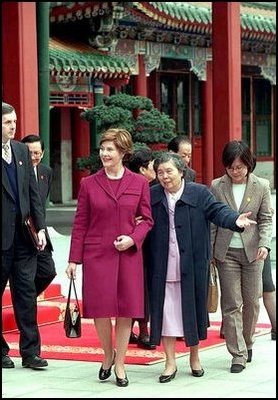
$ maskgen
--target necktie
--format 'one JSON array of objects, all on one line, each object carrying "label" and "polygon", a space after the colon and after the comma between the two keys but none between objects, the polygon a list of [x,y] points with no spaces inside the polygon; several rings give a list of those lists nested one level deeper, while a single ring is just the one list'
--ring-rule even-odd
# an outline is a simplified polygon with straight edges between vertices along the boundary
[{"label": "necktie", "polygon": [[11,151],[9,146],[6,142],[6,144],[2,144],[2,157],[9,165],[11,162]]}]

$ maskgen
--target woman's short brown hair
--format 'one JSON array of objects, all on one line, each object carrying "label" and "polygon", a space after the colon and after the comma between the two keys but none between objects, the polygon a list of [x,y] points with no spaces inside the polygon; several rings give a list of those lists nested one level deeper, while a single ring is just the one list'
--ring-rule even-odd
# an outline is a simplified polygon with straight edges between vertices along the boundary
[{"label": "woman's short brown hair", "polygon": [[236,158],[239,158],[242,162],[247,168],[248,170],[248,174],[252,172],[254,170],[256,163],[256,159],[248,145],[243,141],[239,140],[232,140],[225,145],[222,154],[222,163],[225,168],[230,168]]},{"label": "woman's short brown hair", "polygon": [[126,155],[130,156],[133,152],[133,143],[131,134],[126,130],[125,129],[117,128],[111,128],[104,132],[101,136],[100,141],[100,146],[103,142],[107,141],[111,141],[115,143],[116,148],[122,152]]}]

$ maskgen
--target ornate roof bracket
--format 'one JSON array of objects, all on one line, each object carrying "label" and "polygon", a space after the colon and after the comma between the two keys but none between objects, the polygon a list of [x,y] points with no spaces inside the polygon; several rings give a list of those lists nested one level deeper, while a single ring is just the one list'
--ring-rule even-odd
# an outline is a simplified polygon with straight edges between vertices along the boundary
[{"label": "ornate roof bracket", "polygon": [[271,85],[276,85],[276,67],[270,66],[260,66],[261,70],[262,76],[266,79],[270,81]]},{"label": "ornate roof bracket", "polygon": [[206,60],[202,59],[193,59],[195,60],[190,59],[191,66],[190,70],[194,72],[194,73],[198,78],[198,80],[202,81],[206,81]]},{"label": "ornate roof bracket", "polygon": [[260,68],[261,69],[261,73],[264,78],[270,81],[271,85],[276,85],[276,57],[277,56],[263,53],[249,53],[243,52],[242,55],[242,64],[245,65],[254,65]]},{"label": "ornate roof bracket", "polygon": [[98,21],[91,20],[92,35],[89,39],[90,45],[98,49],[103,51],[107,51],[111,50],[111,48],[116,46],[118,40],[116,36],[115,30],[117,27],[120,19],[122,19],[124,15],[124,5],[120,2],[112,2],[112,8],[105,8],[103,14],[98,13]]},{"label": "ornate roof bracket", "polygon": [[149,76],[151,72],[155,69],[158,69],[160,62],[161,58],[160,55],[155,55],[157,56],[151,55],[145,55],[144,58],[145,65],[146,71],[147,76]]}]

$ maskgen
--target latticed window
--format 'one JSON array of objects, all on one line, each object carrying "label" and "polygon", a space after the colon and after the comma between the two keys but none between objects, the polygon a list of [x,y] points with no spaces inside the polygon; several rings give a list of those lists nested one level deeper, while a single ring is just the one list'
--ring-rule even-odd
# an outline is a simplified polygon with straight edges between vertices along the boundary
[{"label": "latticed window", "polygon": [[242,79],[242,137],[255,153],[258,158],[269,157],[273,156],[272,151],[273,145],[272,147],[271,135],[272,123],[271,119],[272,113],[272,97],[270,82],[262,78],[246,77]]}]

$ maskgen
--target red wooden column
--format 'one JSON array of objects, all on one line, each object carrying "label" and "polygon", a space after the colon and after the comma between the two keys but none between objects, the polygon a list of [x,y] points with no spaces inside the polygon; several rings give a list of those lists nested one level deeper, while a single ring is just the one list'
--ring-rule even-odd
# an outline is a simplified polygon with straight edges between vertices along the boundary
[{"label": "red wooden column", "polygon": [[206,71],[206,80],[203,84],[203,106],[204,112],[203,127],[202,156],[202,183],[210,186],[211,182],[213,178],[213,109],[212,78],[212,62],[208,60]]},{"label": "red wooden column", "polygon": [[143,55],[139,54],[138,55],[138,75],[134,75],[134,95],[139,96],[143,96],[147,97],[147,79],[145,65]]},{"label": "red wooden column", "polygon": [[82,171],[77,168],[76,164],[77,158],[88,157],[90,154],[90,124],[86,120],[81,118],[80,115],[83,110],[81,109],[75,108],[71,111],[73,111],[73,120],[72,143],[72,175],[73,177],[72,198],[75,199],[78,197],[79,188],[81,179],[89,174],[89,171]]},{"label": "red wooden column", "polygon": [[103,84],[103,95],[105,96],[109,96],[110,94],[110,86],[106,84]]},{"label": "red wooden column", "polygon": [[212,2],[212,35],[213,75],[213,125],[214,151],[213,155],[214,165],[214,177],[222,175],[224,171],[221,160],[221,155],[224,145],[229,141],[235,139],[241,139],[242,135],[241,85],[241,37],[240,14],[240,2]]},{"label": "red wooden column", "polygon": [[37,54],[36,15],[36,2],[2,2],[2,100],[14,106],[17,114],[18,121],[16,138],[19,140],[29,133],[39,132],[38,95],[38,77]]}]

